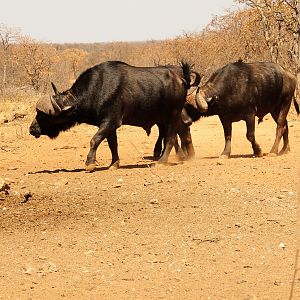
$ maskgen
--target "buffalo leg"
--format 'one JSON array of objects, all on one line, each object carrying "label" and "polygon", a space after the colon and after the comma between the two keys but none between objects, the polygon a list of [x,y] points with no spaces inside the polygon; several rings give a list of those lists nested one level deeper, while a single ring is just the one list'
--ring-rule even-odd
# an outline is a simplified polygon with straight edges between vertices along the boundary
[{"label": "buffalo leg", "polygon": [[220,156],[220,158],[229,158],[231,153],[231,146],[232,128],[232,122],[228,120],[220,118],[223,128],[224,131],[225,145],[224,149]]},{"label": "buffalo leg", "polygon": [[117,136],[116,131],[115,129],[107,138],[108,143],[112,156],[112,161],[109,168],[111,169],[115,169],[119,168],[119,160],[118,149]]},{"label": "buffalo leg", "polygon": [[263,155],[262,151],[259,145],[256,141],[255,136],[255,114],[250,114],[252,115],[247,116],[245,120],[246,122],[247,131],[246,135],[247,139],[251,142],[253,150],[255,156],[260,157],[264,156]]},{"label": "buffalo leg", "polygon": [[280,152],[280,154],[286,153],[290,150],[288,136],[288,124],[286,118],[289,109],[288,105],[285,109],[281,109],[280,113],[275,112],[271,113],[272,116],[274,120],[277,124],[275,141],[270,151],[269,155],[273,156],[278,154],[278,150],[280,141],[283,136],[283,140],[284,144],[283,147]]},{"label": "buffalo leg", "polygon": [[[162,126],[158,126],[159,130],[159,136],[156,142],[154,150],[154,159],[158,160],[164,152],[166,147],[166,132]],[[180,147],[178,142],[177,135],[175,136],[174,145],[175,151],[180,161],[185,159],[185,155],[182,148]],[[162,142],[163,144],[163,149],[162,146]]]},{"label": "buffalo leg", "polygon": [[182,147],[179,146],[177,134],[175,135],[174,144],[174,148],[177,156],[180,161],[182,161],[186,159],[186,156]]},{"label": "buffalo leg", "polygon": [[157,140],[155,144],[153,156],[155,160],[158,160],[160,157],[163,151],[162,145],[163,141],[165,144],[164,136],[165,138],[165,131],[164,127],[160,125],[161,126],[158,126],[159,131],[159,135]]},{"label": "buffalo leg", "polygon": [[174,133],[172,136],[167,136],[165,137],[166,141],[166,145],[164,149],[163,154],[158,161],[158,163],[162,164],[166,164],[168,162],[168,158],[171,151],[174,145],[176,137]]},{"label": "buffalo leg", "polygon": [[194,147],[193,146],[192,139],[189,126],[183,123],[182,122],[180,129],[179,134],[181,141],[181,147],[183,151],[186,158],[189,159],[193,158],[195,155]]},{"label": "buffalo leg", "polygon": [[174,145],[177,138],[177,135],[178,123],[180,119],[180,114],[176,113],[174,113],[174,115],[168,119],[170,120],[168,124],[166,130],[167,128],[166,133],[164,138],[165,140],[165,145],[162,156],[160,158],[158,161],[158,163],[162,164],[166,164],[168,162],[168,158],[171,151]]},{"label": "buffalo leg", "polygon": [[286,121],[285,132],[284,130],[283,137],[283,146],[279,153],[280,155],[285,154],[289,152],[290,152],[290,148],[288,134],[289,134],[288,121]]},{"label": "buffalo leg", "polygon": [[112,127],[110,123],[106,123],[102,124],[97,132],[93,137],[90,142],[90,148],[89,152],[87,156],[86,165],[86,170],[91,172],[92,170],[93,172],[96,167],[96,152],[98,147],[103,140],[111,135],[111,133],[115,131],[115,128],[112,132],[111,126]]}]

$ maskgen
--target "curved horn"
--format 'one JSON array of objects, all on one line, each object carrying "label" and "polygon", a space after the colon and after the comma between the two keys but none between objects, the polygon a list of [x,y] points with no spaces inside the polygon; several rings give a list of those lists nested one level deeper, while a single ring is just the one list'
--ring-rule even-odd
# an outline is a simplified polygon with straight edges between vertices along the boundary
[{"label": "curved horn", "polygon": [[196,93],[196,101],[198,108],[200,112],[206,112],[208,109],[208,104],[204,97],[203,96],[199,88],[198,89]]},{"label": "curved horn", "polygon": [[[60,114],[62,110],[58,104],[57,104],[55,100],[51,95],[50,97],[51,103],[54,110],[53,116],[54,114],[55,116]],[[51,111],[50,114],[52,114]]]},{"label": "curved horn", "polygon": [[60,94],[59,93],[59,92],[54,83],[52,81],[51,83],[52,87],[55,94],[56,95]]}]

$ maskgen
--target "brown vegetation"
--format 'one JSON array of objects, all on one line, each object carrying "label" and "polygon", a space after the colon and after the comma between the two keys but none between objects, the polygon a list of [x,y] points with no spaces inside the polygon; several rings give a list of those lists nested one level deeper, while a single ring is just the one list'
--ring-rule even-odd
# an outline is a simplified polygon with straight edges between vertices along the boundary
[{"label": "brown vegetation", "polygon": [[299,77],[300,69],[299,33],[300,29],[300,0],[280,0],[276,1],[264,0],[236,0],[236,2],[247,4],[243,9],[227,13],[223,16],[215,17],[207,27],[200,32],[178,36],[177,38],[160,41],[100,43],[88,44],[47,44],[22,35],[20,32],[4,25],[0,25],[0,113],[3,112],[2,104],[8,97],[12,98],[21,91],[31,90],[38,94],[50,92],[50,81],[54,81],[62,89],[68,88],[76,78],[80,72],[89,67],[107,60],[121,60],[133,65],[142,66],[151,66],[161,64],[172,64],[177,63],[181,60],[186,60],[194,64],[196,69],[206,77],[214,70],[229,62],[241,59],[245,61],[274,61],[279,63]]}]

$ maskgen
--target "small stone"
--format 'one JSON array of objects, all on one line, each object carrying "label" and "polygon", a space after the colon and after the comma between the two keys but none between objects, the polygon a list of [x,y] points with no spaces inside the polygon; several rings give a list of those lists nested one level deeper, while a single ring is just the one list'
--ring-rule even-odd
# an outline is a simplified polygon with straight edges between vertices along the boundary
[{"label": "small stone", "polygon": [[6,179],[0,178],[0,193],[1,191],[8,192],[6,191],[10,190],[10,183],[5,180]]},{"label": "small stone", "polygon": [[14,180],[6,177],[5,179],[4,177],[4,181],[8,184],[11,185],[9,184],[16,182]]},{"label": "small stone", "polygon": [[283,283],[279,280],[275,280],[274,283],[274,285],[279,286],[283,285],[281,284]]},{"label": "small stone", "polygon": [[90,255],[94,253],[94,250],[88,250],[90,251],[87,251],[83,254],[87,255]]},{"label": "small stone", "polygon": [[158,199],[152,199],[151,201],[150,199],[150,204],[154,205],[157,204],[158,204]]},{"label": "small stone", "polygon": [[282,241],[279,245],[280,248],[284,250],[286,247],[286,246]]},{"label": "small stone", "polygon": [[51,262],[49,262],[48,267],[49,274],[50,273],[57,272],[58,270],[57,266],[53,263]]},{"label": "small stone", "polygon": [[115,184],[117,185],[112,186],[112,188],[119,188],[123,185],[119,184]]},{"label": "small stone", "polygon": [[22,202],[22,203],[26,203],[32,196],[32,193],[30,191],[26,191],[23,195],[24,199]]},{"label": "small stone", "polygon": [[31,275],[34,273],[34,268],[30,267],[24,271],[24,274]]},{"label": "small stone", "polygon": [[47,260],[47,257],[43,256],[42,256],[37,257],[41,260]]}]

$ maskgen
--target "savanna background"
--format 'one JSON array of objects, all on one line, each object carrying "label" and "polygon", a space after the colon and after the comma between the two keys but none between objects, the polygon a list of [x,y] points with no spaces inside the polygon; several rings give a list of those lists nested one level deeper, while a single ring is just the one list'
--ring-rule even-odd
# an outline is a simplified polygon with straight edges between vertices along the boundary
[{"label": "savanna background", "polygon": [[[249,299],[300,299],[300,279],[297,272],[296,252],[298,248],[296,237],[298,174],[300,143],[300,126],[293,105],[289,114],[291,153],[285,156],[256,158],[251,157],[251,148],[245,137],[245,127],[242,122],[235,124],[233,130],[233,158],[227,161],[217,160],[223,148],[223,132],[218,119],[214,117],[202,120],[191,127],[196,154],[195,161],[177,165],[175,154],[170,158],[172,165],[153,169],[150,158],[157,134],[155,128],[149,138],[140,128],[122,127],[119,132],[121,167],[118,171],[108,171],[110,156],[106,142],[98,150],[99,169],[94,173],[84,173],[84,163],[90,139],[96,129],[84,125],[71,129],[52,142],[44,136],[38,141],[29,136],[28,127],[34,115],[36,101],[42,94],[50,94],[51,80],[62,90],[69,88],[81,72],[87,68],[107,60],[120,60],[136,66],[152,66],[178,63],[182,60],[191,62],[205,81],[214,70],[228,63],[241,59],[246,62],[259,61],[274,61],[286,68],[300,80],[300,0],[253,0],[236,2],[243,4],[241,9],[226,12],[221,16],[216,16],[201,32],[187,32],[173,39],[129,42],[56,44],[36,40],[5,24],[0,24],[0,177],[6,178],[0,196],[0,299]],[[271,147],[275,133],[275,124],[268,117],[257,129],[257,138],[266,153]]]}]

